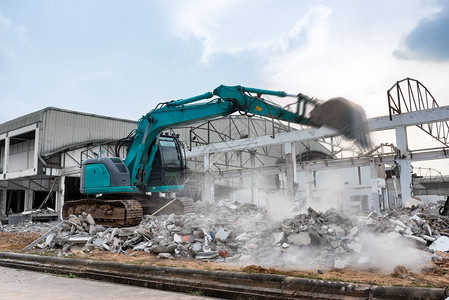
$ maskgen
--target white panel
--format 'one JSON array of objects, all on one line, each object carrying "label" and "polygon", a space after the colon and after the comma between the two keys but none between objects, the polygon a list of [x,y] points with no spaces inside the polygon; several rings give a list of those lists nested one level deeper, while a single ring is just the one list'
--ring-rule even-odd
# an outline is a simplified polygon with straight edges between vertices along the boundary
[{"label": "white panel", "polygon": [[11,179],[23,177],[37,175],[35,170],[33,169],[28,169],[24,170],[12,172],[8,172],[5,176],[6,178],[4,179]]},{"label": "white panel", "polygon": [[8,137],[11,137],[19,135],[25,133],[33,131],[37,128],[37,124],[36,123],[17,129],[13,130],[9,132],[8,133]]}]

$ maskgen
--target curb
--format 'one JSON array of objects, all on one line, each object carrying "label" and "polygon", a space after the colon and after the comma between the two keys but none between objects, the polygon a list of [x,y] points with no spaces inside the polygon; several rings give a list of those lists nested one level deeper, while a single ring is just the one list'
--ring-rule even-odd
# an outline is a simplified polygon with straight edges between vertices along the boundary
[{"label": "curb", "polygon": [[96,279],[100,280],[179,292],[185,292],[201,290],[205,296],[209,296],[232,299],[252,298],[265,299],[362,299],[445,299],[448,295],[447,289],[406,287],[376,286],[372,285],[309,279],[274,274],[246,273],[230,271],[213,271],[167,267],[133,265],[120,263],[43,256],[4,252],[0,252],[0,266],[20,268],[36,271],[64,274],[74,274],[79,277]]}]

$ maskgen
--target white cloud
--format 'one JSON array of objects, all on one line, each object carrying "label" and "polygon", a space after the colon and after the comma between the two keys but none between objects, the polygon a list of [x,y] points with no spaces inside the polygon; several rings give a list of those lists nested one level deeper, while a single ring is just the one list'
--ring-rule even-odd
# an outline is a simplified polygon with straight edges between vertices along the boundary
[{"label": "white cloud", "polygon": [[22,41],[26,34],[26,27],[22,25],[15,24],[8,18],[0,14],[0,61],[9,61],[18,59],[17,48],[16,43]]},{"label": "white cloud", "polygon": [[216,50],[216,46],[217,38],[214,36],[220,31],[221,26],[217,19],[224,15],[237,5],[238,0],[224,1],[210,1],[198,0],[200,1],[183,2],[185,1],[179,2],[171,9],[173,12],[172,16],[173,24],[173,30],[175,34],[188,41],[191,37],[201,40],[203,51],[201,59],[202,63],[207,63]]},{"label": "white cloud", "polygon": [[233,0],[234,1],[205,1],[187,2],[182,2],[174,8],[171,17],[173,24],[172,30],[178,36],[187,41],[200,40],[202,45],[202,51],[201,62],[207,64],[216,55],[221,54],[238,55],[244,52],[253,52],[262,57],[270,57],[286,51],[305,42],[304,38],[311,39],[324,39],[320,36],[325,30],[319,26],[325,24],[325,20],[331,11],[328,7],[318,6],[308,10],[295,4],[296,15],[294,11],[288,12],[295,17],[279,18],[286,14],[278,9],[269,12],[264,5],[254,1]]},{"label": "white cloud", "polygon": [[12,22],[9,18],[3,17],[5,16],[0,15],[0,27],[10,28],[12,26]]}]

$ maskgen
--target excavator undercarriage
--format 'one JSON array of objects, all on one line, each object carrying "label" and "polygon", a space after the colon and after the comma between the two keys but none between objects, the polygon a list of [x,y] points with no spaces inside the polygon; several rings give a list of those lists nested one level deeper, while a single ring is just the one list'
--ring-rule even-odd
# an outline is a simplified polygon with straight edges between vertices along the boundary
[{"label": "excavator undercarriage", "polygon": [[117,198],[112,195],[106,196],[108,197],[77,200],[73,201],[68,201],[64,204],[62,212],[63,219],[68,219],[71,214],[75,215],[79,215],[83,213],[90,214],[95,220],[99,224],[110,227],[125,227],[138,225],[142,219],[143,215],[151,215],[160,212],[164,214],[186,214],[194,211],[194,203],[192,199],[188,197],[180,197],[172,198],[155,196],[139,195],[133,195],[125,199],[117,199],[119,197],[123,198],[123,195],[115,195]]}]

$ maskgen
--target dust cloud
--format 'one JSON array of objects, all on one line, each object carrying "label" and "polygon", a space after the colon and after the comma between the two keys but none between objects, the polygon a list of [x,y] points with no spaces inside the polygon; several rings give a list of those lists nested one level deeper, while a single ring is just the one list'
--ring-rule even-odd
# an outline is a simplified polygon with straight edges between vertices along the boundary
[{"label": "dust cloud", "polygon": [[[242,244],[241,256],[238,262],[245,265],[256,264],[268,267],[274,267],[286,269],[307,270],[342,268],[348,267],[352,269],[374,269],[380,272],[390,272],[398,265],[404,265],[407,269],[418,272],[423,265],[431,259],[430,255],[421,244],[420,246],[397,231],[385,216],[375,215],[369,216],[369,212],[359,212],[345,210],[345,181],[337,172],[328,176],[320,187],[319,191],[310,198],[293,201],[283,193],[271,193],[268,200],[265,194],[254,202],[259,204],[257,212],[242,215],[234,221],[236,241]],[[233,194],[233,200],[242,203],[251,203],[251,191],[240,192]],[[379,233],[379,227],[385,229]]]}]

